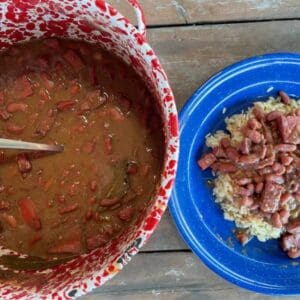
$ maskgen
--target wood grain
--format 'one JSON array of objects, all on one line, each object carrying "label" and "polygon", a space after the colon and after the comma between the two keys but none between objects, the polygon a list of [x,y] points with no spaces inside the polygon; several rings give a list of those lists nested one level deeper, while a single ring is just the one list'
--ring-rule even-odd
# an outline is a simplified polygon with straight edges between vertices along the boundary
[{"label": "wood grain", "polygon": [[[248,292],[228,283],[209,270],[190,252],[185,252],[181,253],[156,253],[140,254],[133,259],[129,266],[125,266],[124,270],[101,288],[95,290],[89,295],[82,297],[81,300],[111,299],[140,299],[144,300],[149,299],[189,299],[221,300],[226,299],[235,300],[246,299],[257,300],[255,299],[266,300],[270,298],[268,297]],[[293,298],[284,298],[287,300]],[[276,296],[271,299],[276,299]]]},{"label": "wood grain", "polygon": [[[145,12],[147,24],[152,25],[183,24],[197,23],[214,22],[221,22],[253,20],[272,19],[300,18],[300,2],[297,0],[218,0],[214,1],[210,0],[139,0],[142,7]],[[135,17],[132,10],[125,0],[107,0],[116,8],[136,24]]]},{"label": "wood grain", "polygon": [[168,76],[173,89],[178,107],[180,109],[192,93],[205,81],[211,76],[226,66],[244,58],[271,52],[281,52],[285,51],[300,52],[300,21],[276,21],[272,22],[266,22],[235,24],[221,25],[192,26],[168,28],[152,29],[148,31],[148,40],[156,52]]},{"label": "wood grain", "polygon": [[173,221],[170,215],[169,211],[167,211],[160,222],[157,228],[146,245],[142,248],[142,252],[164,251],[168,251],[185,250],[189,249],[187,245],[183,241],[179,234]]}]

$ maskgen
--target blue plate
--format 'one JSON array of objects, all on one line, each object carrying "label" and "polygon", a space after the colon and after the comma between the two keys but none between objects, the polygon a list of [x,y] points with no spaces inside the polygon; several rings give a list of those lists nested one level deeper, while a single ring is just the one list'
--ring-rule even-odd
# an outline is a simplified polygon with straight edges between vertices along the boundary
[{"label": "blue plate", "polygon": [[300,54],[277,53],[275,54],[268,54],[244,60],[224,69],[213,77],[193,94],[184,107],[180,114],[181,133],[180,140],[180,156],[177,177],[170,203],[170,210],[181,235],[192,250],[207,266],[219,275],[238,286],[261,293],[286,295],[300,293],[300,260],[291,260],[282,251],[277,240],[273,240],[263,243],[254,238],[243,248],[233,235],[234,223],[224,220],[221,209],[214,201],[211,188],[207,184],[207,179],[213,177],[210,171],[202,172],[197,165],[197,161],[205,149],[205,137],[209,132],[213,132],[219,129],[225,129],[224,118],[239,112],[258,99],[266,99],[270,96],[276,96],[279,90],[283,90],[290,95],[300,98]]}]

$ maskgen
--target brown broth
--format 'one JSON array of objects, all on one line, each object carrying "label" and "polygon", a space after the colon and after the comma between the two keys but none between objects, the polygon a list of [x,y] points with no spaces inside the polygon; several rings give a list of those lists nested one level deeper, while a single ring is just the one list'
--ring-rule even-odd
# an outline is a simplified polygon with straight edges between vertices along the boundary
[{"label": "brown broth", "polygon": [[20,152],[6,150],[1,152],[0,185],[0,244],[21,253],[42,257],[84,253],[115,238],[133,223],[141,210],[147,205],[159,181],[164,151],[164,140],[160,118],[153,105],[154,99],[133,70],[116,57],[96,46],[68,40],[46,40],[22,44],[0,54],[0,137],[44,143],[57,143],[65,145],[65,152],[56,154],[42,153],[26,153],[23,160],[20,160]]}]

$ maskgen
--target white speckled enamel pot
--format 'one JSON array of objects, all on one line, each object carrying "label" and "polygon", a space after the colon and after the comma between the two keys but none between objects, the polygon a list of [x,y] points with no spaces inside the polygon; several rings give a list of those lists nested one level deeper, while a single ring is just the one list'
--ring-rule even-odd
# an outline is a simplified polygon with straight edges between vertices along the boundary
[{"label": "white speckled enamel pot", "polygon": [[42,271],[22,271],[21,279],[15,280],[9,278],[1,280],[0,299],[72,299],[84,294],[105,283],[121,270],[148,240],[163,214],[166,208],[175,176],[178,156],[178,126],[177,113],[173,96],[166,76],[154,52],[145,40],[145,26],[144,15],[136,0],[127,0],[135,10],[138,20],[138,30],[130,22],[115,9],[104,1],[100,0],[0,0],[0,49],[5,49],[14,44],[34,39],[46,37],[62,37],[82,40],[100,45],[119,56],[136,70],[147,84],[155,96],[164,122],[164,130],[166,138],[166,150],[162,177],[156,193],[150,202],[147,210],[140,217],[133,226],[118,239],[113,241],[102,248],[96,249],[88,254],[82,255],[64,264]]}]

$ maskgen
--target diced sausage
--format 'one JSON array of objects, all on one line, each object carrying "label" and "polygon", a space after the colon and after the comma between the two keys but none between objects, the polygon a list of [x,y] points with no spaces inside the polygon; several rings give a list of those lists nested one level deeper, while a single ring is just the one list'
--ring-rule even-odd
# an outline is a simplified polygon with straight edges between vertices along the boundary
[{"label": "diced sausage", "polygon": [[27,197],[25,198],[23,198],[18,201],[18,206],[20,210],[21,215],[25,223],[35,230],[40,230],[41,228],[41,221],[38,215],[34,204],[31,198]]},{"label": "diced sausage", "polygon": [[223,137],[220,141],[220,145],[224,148],[225,148],[229,147],[231,143],[230,144],[230,139],[226,137],[224,139]]},{"label": "diced sausage", "polygon": [[217,171],[225,173],[233,173],[237,171],[237,167],[233,164],[224,162],[217,162],[213,164],[212,167],[215,171]]},{"label": "diced sausage", "polygon": [[261,205],[260,207],[263,212],[269,213],[273,213],[277,211],[279,206],[279,203],[282,191],[282,186],[279,185],[275,183],[267,181],[264,187],[261,198]]},{"label": "diced sausage", "polygon": [[198,159],[198,164],[201,169],[204,170],[208,168],[217,160],[215,155],[212,153],[207,153],[203,155],[199,161]]},{"label": "diced sausage", "polygon": [[251,207],[252,206],[254,202],[253,198],[252,198],[248,196],[243,196],[240,200],[239,202],[240,206],[249,207]]},{"label": "diced sausage", "polygon": [[72,100],[67,100],[63,101],[60,101],[56,103],[56,106],[59,111],[64,111],[72,109],[76,104],[76,101]]},{"label": "diced sausage", "polygon": [[274,146],[274,150],[282,152],[294,152],[297,148],[297,146],[293,144],[278,144]]},{"label": "diced sausage", "polygon": [[235,163],[239,162],[239,154],[238,152],[235,148],[230,146],[231,147],[226,148],[225,152],[228,159]]},{"label": "diced sausage", "polygon": [[46,118],[42,120],[40,124],[39,123],[35,131],[36,134],[44,137],[45,136],[46,136],[49,131],[50,131],[53,126],[55,122],[55,118],[53,117],[46,117]]},{"label": "diced sausage", "polygon": [[213,154],[218,158],[225,158],[226,156],[225,150],[221,147],[219,146],[215,147],[213,149]]},{"label": "diced sausage", "polygon": [[17,223],[16,219],[13,215],[3,214],[2,213],[2,217],[4,221],[10,228],[14,230],[15,229],[17,228]]},{"label": "diced sausage", "polygon": [[23,173],[27,173],[31,171],[32,167],[32,165],[29,159],[27,154],[25,153],[21,153],[17,155],[17,162],[19,171],[23,174]]},{"label": "diced sausage", "polygon": [[244,177],[242,178],[241,178],[236,181],[238,185],[243,185],[241,186],[246,185],[252,182],[252,179],[250,178]]},{"label": "diced sausage", "polygon": [[290,99],[288,95],[283,91],[279,91],[279,93],[278,93],[281,99],[282,103],[287,104],[287,105],[290,104]]},{"label": "diced sausage", "polygon": [[251,238],[247,232],[243,230],[238,230],[235,232],[235,236],[236,238],[243,246],[247,244],[247,242],[249,242]]},{"label": "diced sausage", "polygon": [[123,221],[130,221],[132,218],[134,214],[134,208],[132,207],[124,207],[126,208],[122,208],[118,213],[118,217]]},{"label": "diced sausage", "polygon": [[235,192],[237,195],[246,196],[251,196],[253,193],[254,192],[250,189],[240,186],[236,186],[235,188]]},{"label": "diced sausage", "polygon": [[2,109],[1,107],[0,112],[0,119],[4,121],[7,121],[11,116],[7,111],[6,109]]},{"label": "diced sausage", "polygon": [[245,135],[246,133],[246,137],[248,137],[252,142],[257,144],[261,143],[261,142],[263,138],[262,134],[255,130],[248,129],[247,131],[246,129]]},{"label": "diced sausage", "polygon": [[281,246],[284,251],[289,251],[287,250],[293,249],[297,247],[295,237],[291,234],[286,234],[282,236],[281,241]]},{"label": "diced sausage", "polygon": [[28,104],[24,103],[13,102],[13,103],[8,104],[6,108],[7,112],[10,113],[22,112],[26,112],[28,108]]},{"label": "diced sausage", "polygon": [[260,129],[262,128],[262,124],[255,118],[250,118],[247,123],[247,126],[251,129],[255,130]]},{"label": "diced sausage", "polygon": [[88,249],[90,251],[97,248],[102,246],[106,244],[108,240],[104,235],[100,234],[96,234],[96,235],[91,236],[86,239],[87,250]]},{"label": "diced sausage", "polygon": [[0,202],[0,210],[8,210],[10,207],[10,203],[6,201],[2,200]]},{"label": "diced sausage", "polygon": [[240,148],[241,153],[247,155],[251,152],[250,151],[251,145],[252,143],[250,139],[246,137],[246,139],[245,137],[241,143]]}]

